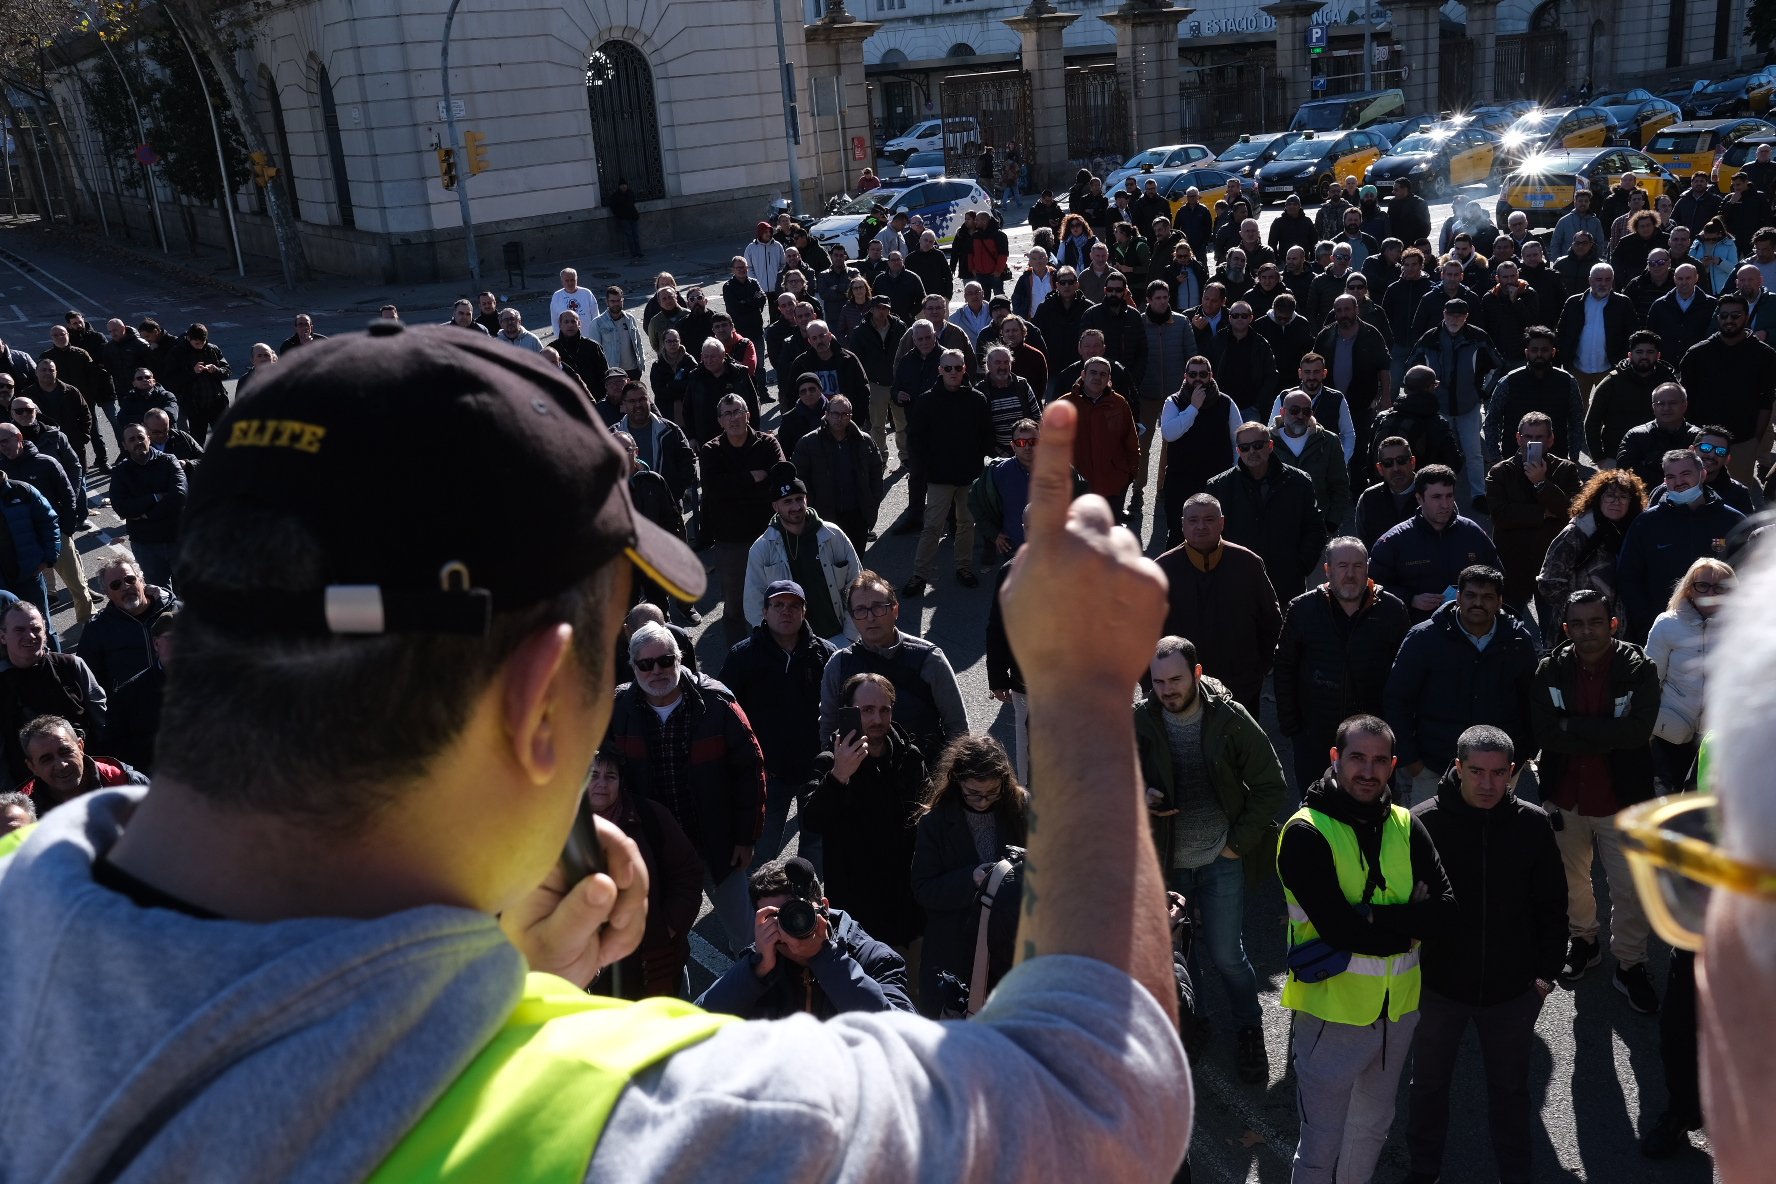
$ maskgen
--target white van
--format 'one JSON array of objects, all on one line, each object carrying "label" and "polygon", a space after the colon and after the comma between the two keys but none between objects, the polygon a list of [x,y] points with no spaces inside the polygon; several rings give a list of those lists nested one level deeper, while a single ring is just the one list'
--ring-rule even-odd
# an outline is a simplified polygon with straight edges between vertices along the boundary
[{"label": "white van", "polygon": [[882,155],[898,164],[904,164],[909,156],[917,152],[945,152],[947,139],[949,148],[958,152],[963,150],[971,143],[978,143],[980,135],[977,122],[974,117],[956,117],[927,119],[913,126],[900,136],[886,142]]}]

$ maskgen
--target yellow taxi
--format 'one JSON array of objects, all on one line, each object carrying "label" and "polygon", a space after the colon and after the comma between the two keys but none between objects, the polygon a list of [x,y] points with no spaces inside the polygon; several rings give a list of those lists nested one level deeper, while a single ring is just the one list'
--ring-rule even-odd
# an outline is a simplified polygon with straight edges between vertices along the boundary
[{"label": "yellow taxi", "polygon": [[1258,193],[1261,204],[1281,200],[1292,192],[1311,202],[1319,200],[1327,183],[1354,176],[1361,182],[1372,164],[1392,149],[1390,143],[1379,133],[1358,130],[1321,134],[1309,130],[1258,171]]},{"label": "yellow taxi", "polygon": [[1535,153],[1568,149],[1601,148],[1619,141],[1619,128],[1608,112],[1599,107],[1584,106],[1561,108],[1540,108],[1524,114],[1500,136],[1500,150],[1508,160],[1519,161]]},{"label": "yellow taxi", "polygon": [[1713,170],[1713,179],[1716,187],[1723,194],[1728,193],[1734,176],[1748,163],[1755,159],[1757,150],[1761,145],[1769,144],[1776,148],[1776,130],[1767,133],[1761,132],[1750,134],[1727,146],[1719,156]]},{"label": "yellow taxi", "polygon": [[1645,147],[1657,132],[1683,118],[1679,104],[1657,97],[1641,87],[1631,90],[1589,99],[1588,105],[1605,111],[1618,128],[1621,142],[1633,147]]},{"label": "yellow taxi", "polygon": [[1654,196],[1663,192],[1675,197],[1682,187],[1677,177],[1644,152],[1630,148],[1608,147],[1577,150],[1561,150],[1538,153],[1522,161],[1506,176],[1496,210],[1497,225],[1504,226],[1511,212],[1525,212],[1532,227],[1551,227],[1571,208],[1577,187],[1582,184],[1596,192],[1614,186],[1625,173],[1637,174],[1642,188]]},{"label": "yellow taxi", "polygon": [[1683,178],[1697,171],[1709,174],[1732,145],[1747,137],[1761,134],[1776,135],[1776,126],[1764,120],[1752,118],[1684,121],[1666,126],[1646,144],[1645,149],[1649,155]]},{"label": "yellow taxi", "polygon": [[1400,178],[1411,181],[1415,191],[1429,198],[1443,198],[1452,188],[1489,181],[1497,156],[1498,136],[1479,127],[1440,124],[1403,138],[1370,168],[1366,181],[1385,190]]}]

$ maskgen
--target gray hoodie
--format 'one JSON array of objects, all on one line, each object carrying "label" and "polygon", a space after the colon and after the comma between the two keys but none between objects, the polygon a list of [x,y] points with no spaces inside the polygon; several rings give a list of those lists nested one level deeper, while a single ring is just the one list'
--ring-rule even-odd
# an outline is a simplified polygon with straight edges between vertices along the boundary
[{"label": "gray hoodie", "polygon": [[[355,1181],[367,1176],[496,1030],[519,997],[525,964],[486,914],[431,906],[372,920],[306,919],[263,924],[204,919],[167,908],[145,907],[94,882],[93,860],[116,841],[143,788],[95,791],[50,813],[16,855],[0,862],[0,1083],[0,1179],[58,1184],[93,1181]],[[1013,970],[974,1021],[943,1025],[902,1013],[736,1024],[637,1077],[621,1096],[598,1140],[588,1180],[721,1179],[725,1181],[1133,1179],[1167,1179],[1186,1149],[1192,1098],[1184,1055],[1160,1008],[1123,972],[1086,958],[1042,957]]]}]

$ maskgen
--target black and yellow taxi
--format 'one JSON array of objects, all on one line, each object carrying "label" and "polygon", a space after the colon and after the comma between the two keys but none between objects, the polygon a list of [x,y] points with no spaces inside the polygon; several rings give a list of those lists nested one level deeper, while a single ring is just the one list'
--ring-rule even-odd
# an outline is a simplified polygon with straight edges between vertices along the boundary
[{"label": "black and yellow taxi", "polygon": [[1757,132],[1743,137],[1726,147],[1717,159],[1712,172],[1714,184],[1722,194],[1728,193],[1734,176],[1748,163],[1754,160],[1760,146],[1771,145],[1776,152],[1776,129],[1769,132]]},{"label": "black and yellow taxi", "polygon": [[1519,163],[1505,177],[1496,212],[1497,224],[1504,227],[1511,212],[1525,212],[1532,227],[1551,227],[1571,208],[1575,191],[1581,185],[1598,192],[1614,186],[1624,174],[1633,173],[1640,179],[1640,184],[1652,197],[1664,192],[1675,197],[1683,187],[1677,177],[1641,150],[1619,147],[1600,148],[1559,150],[1537,153]]},{"label": "black and yellow taxi", "polygon": [[1386,138],[1375,132],[1356,130],[1323,134],[1309,131],[1258,171],[1259,197],[1262,203],[1281,200],[1293,192],[1307,201],[1317,201],[1323,193],[1326,184],[1351,176],[1363,179],[1371,165],[1392,149]]},{"label": "black and yellow taxi", "polygon": [[1732,145],[1750,136],[1761,135],[1776,135],[1776,126],[1762,119],[1743,117],[1728,119],[1684,121],[1663,127],[1645,146],[1645,152],[1683,178],[1698,171],[1709,175]]},{"label": "black and yellow taxi", "polygon": [[1593,106],[1539,108],[1524,114],[1500,136],[1500,152],[1508,161],[1520,161],[1536,153],[1569,149],[1600,148],[1620,142],[1617,125],[1607,111]]},{"label": "black and yellow taxi", "polygon": [[1715,81],[1695,93],[1685,107],[1692,118],[1716,118],[1737,115],[1759,115],[1769,110],[1776,91],[1776,75],[1766,69],[1752,73]]},{"label": "black and yellow taxi", "polygon": [[1497,156],[1498,136],[1479,127],[1443,123],[1406,137],[1395,144],[1391,152],[1371,165],[1367,178],[1368,182],[1384,189],[1403,177],[1412,182],[1415,191],[1429,197],[1443,197],[1456,187],[1485,182],[1491,178]]},{"label": "black and yellow taxi", "polygon": [[1604,110],[1616,124],[1621,142],[1628,146],[1644,148],[1659,131],[1682,118],[1682,109],[1677,103],[1658,97],[1641,87],[1627,91],[1608,94],[1591,99],[1587,105]]}]

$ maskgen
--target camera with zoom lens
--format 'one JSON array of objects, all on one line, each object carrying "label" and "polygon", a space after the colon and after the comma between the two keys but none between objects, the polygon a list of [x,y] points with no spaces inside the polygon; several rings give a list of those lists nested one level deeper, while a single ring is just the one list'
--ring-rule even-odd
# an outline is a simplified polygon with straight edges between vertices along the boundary
[{"label": "camera with zoom lens", "polygon": [[787,901],[779,908],[776,917],[780,929],[786,936],[798,940],[804,940],[815,934],[819,918],[826,915],[826,909],[807,900],[796,898]]}]

